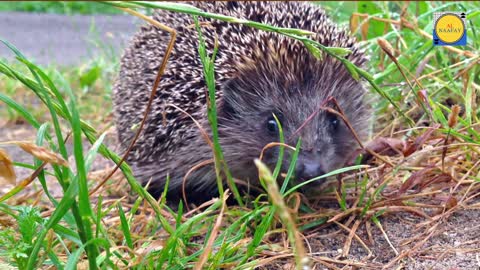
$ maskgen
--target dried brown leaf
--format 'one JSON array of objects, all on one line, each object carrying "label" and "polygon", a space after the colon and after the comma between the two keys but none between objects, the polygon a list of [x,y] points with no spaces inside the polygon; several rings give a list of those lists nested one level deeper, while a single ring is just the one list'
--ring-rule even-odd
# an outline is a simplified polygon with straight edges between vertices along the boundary
[{"label": "dried brown leaf", "polygon": [[437,124],[433,126],[433,127],[429,129],[424,133],[416,138],[414,142],[407,147],[403,152],[404,156],[407,157],[418,150],[431,136],[433,132],[437,130],[440,126],[441,125]]},{"label": "dried brown leaf", "polygon": [[361,32],[362,38],[363,40],[367,40],[368,36],[369,24],[370,20],[366,19],[364,23],[362,24],[361,28]]},{"label": "dried brown leaf", "polygon": [[413,188],[417,186],[420,192],[421,191],[428,186],[434,184],[443,183],[447,183],[453,180],[452,176],[448,174],[443,172],[436,167],[431,166],[423,169],[412,174],[402,185],[396,195],[401,195]]},{"label": "dried brown leaf", "polygon": [[447,210],[452,208],[456,206],[458,204],[458,200],[453,196],[450,196],[446,202],[445,206]]},{"label": "dried brown leaf", "polygon": [[366,162],[373,157],[372,152],[375,153],[386,156],[394,156],[403,153],[404,149],[406,149],[407,145],[405,141],[395,138],[391,138],[379,137],[372,141],[367,144],[364,149],[359,149],[353,153],[349,159],[347,165],[353,165],[357,156],[361,154],[363,155],[363,161]]},{"label": "dried brown leaf", "polygon": [[353,15],[350,18],[350,29],[352,33],[355,33],[357,31],[359,23],[359,16],[355,14],[351,14]]},{"label": "dried brown leaf", "polygon": [[30,142],[14,141],[16,142],[12,142],[20,147],[26,152],[41,160],[52,164],[56,164],[68,167],[69,165],[67,161],[62,157],[58,154],[44,147],[38,146],[35,144]]},{"label": "dried brown leaf", "polygon": [[4,183],[15,185],[16,183],[16,175],[13,167],[13,163],[12,161],[5,150],[1,149],[0,150],[0,184],[6,182]]}]

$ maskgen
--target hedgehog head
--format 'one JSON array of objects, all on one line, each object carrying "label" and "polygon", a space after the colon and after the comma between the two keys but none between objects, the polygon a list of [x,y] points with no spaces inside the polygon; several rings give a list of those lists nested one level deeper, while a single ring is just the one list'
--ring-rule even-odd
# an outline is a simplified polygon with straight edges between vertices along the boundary
[{"label": "hedgehog head", "polygon": [[[367,129],[368,111],[363,101],[364,89],[361,83],[355,80],[338,60],[325,56],[320,61],[303,48],[299,48],[295,54],[290,51],[282,55],[278,49],[257,52],[258,57],[253,57],[239,68],[235,75],[222,85],[223,96],[219,110],[219,128],[221,143],[233,174],[238,178],[249,178],[254,180],[257,176],[245,170],[247,164],[259,157],[261,151],[268,143],[279,142],[279,127],[274,117],[278,118],[284,133],[285,142],[293,147],[301,137],[301,148],[296,167],[296,178],[302,180],[307,180],[338,168],[344,164],[348,156],[358,145],[353,135],[341,118],[319,107],[331,105],[326,101],[331,97],[335,98],[351,124],[361,138],[365,137]],[[273,169],[278,159],[279,147],[272,147],[265,151],[263,161]],[[288,168],[292,151],[285,150],[284,171]]]}]

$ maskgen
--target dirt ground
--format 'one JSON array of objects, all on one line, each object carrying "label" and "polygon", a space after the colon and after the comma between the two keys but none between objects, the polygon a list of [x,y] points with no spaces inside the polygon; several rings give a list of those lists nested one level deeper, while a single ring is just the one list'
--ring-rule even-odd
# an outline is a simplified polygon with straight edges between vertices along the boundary
[{"label": "dirt ground", "polygon": [[[466,269],[480,269],[480,199],[477,199],[469,209],[460,209],[455,211],[450,215],[445,215],[443,220],[431,222],[426,218],[404,212],[381,216],[380,221],[385,234],[375,225],[370,225],[371,237],[367,234],[366,222],[362,222],[356,234],[367,244],[371,254],[357,241],[354,239],[347,258],[340,258],[345,242],[348,237],[348,232],[337,226],[331,226],[305,233],[308,240],[307,249],[316,256],[335,258],[345,261],[362,263],[367,266],[357,268],[338,264],[334,264],[341,269],[381,269],[390,263],[391,265],[382,269],[428,269],[443,270]],[[0,142],[12,140],[32,140],[35,134],[32,129],[24,126],[0,126]],[[2,146],[15,161],[31,163],[31,157],[23,152],[20,148],[11,146]],[[93,170],[103,170],[112,164],[99,157],[94,166]],[[283,261],[276,261],[268,269],[289,269],[292,265]],[[61,192],[54,182],[50,182],[51,191],[53,196],[61,196]],[[105,144],[115,147],[115,137],[110,133]],[[25,177],[31,172],[17,168],[18,179]],[[405,254],[411,250],[416,250],[400,260],[396,260],[398,254]],[[315,269],[330,269],[321,264],[317,264]],[[5,192],[12,187],[1,187],[0,194]]]}]

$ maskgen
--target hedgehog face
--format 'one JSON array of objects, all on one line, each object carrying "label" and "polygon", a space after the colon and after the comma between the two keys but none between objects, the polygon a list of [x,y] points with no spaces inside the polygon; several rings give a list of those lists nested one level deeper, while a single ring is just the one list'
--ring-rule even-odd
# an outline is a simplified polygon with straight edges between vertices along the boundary
[{"label": "hedgehog face", "polygon": [[[301,148],[296,167],[296,178],[302,181],[319,176],[342,166],[349,155],[357,145],[353,135],[342,120],[334,114],[318,109],[330,95],[336,98],[348,119],[355,119],[354,128],[366,130],[366,121],[362,118],[366,111],[362,101],[363,89],[360,84],[351,78],[338,76],[312,75],[314,71],[304,73],[301,80],[286,81],[279,77],[258,70],[254,70],[224,84],[223,93],[223,102],[220,108],[219,121],[223,148],[233,173],[236,173],[236,164],[240,164],[238,168],[237,177],[249,177],[251,181],[257,176],[245,171],[245,164],[253,164],[253,160],[259,157],[261,150],[268,144],[272,142],[279,142],[279,127],[273,115],[277,117],[282,127],[286,144],[294,146],[301,137]],[[272,170],[277,162],[279,147],[272,147],[265,151],[263,160]],[[285,150],[283,172],[288,169],[292,151]],[[260,78],[255,81],[251,78]]]}]

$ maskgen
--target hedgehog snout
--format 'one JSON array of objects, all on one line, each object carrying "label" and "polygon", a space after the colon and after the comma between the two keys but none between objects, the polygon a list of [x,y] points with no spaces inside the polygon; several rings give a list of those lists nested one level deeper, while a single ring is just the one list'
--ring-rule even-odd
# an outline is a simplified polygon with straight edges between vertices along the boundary
[{"label": "hedgehog snout", "polygon": [[296,177],[302,180],[308,180],[326,173],[326,169],[324,163],[322,162],[323,158],[322,153],[314,151],[301,151],[298,158],[296,168]]}]

